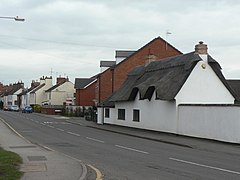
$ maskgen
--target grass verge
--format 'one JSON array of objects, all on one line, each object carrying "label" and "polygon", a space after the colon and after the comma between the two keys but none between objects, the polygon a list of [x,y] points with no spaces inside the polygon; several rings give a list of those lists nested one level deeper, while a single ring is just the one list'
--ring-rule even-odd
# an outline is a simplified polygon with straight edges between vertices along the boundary
[{"label": "grass verge", "polygon": [[20,172],[20,165],[22,164],[22,160],[20,156],[18,154],[8,151],[5,150],[0,147],[0,180],[18,180],[22,177],[23,173],[24,172]]}]

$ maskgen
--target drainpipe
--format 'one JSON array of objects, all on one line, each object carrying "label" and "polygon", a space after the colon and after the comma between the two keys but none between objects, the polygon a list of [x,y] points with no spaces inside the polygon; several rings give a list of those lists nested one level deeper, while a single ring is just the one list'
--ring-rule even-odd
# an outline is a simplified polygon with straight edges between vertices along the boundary
[{"label": "drainpipe", "polygon": [[98,103],[102,102],[101,101],[100,99],[101,95],[100,96],[101,90],[101,75],[99,75],[99,79],[98,90],[98,97],[99,95],[98,99]]},{"label": "drainpipe", "polygon": [[112,80],[112,94],[114,91],[114,69],[112,68],[111,70],[112,74],[111,72],[112,78],[111,77]]},{"label": "drainpipe", "polygon": [[36,92],[33,93],[35,94],[34,96],[35,98],[34,97],[35,101],[35,106],[36,104]]}]

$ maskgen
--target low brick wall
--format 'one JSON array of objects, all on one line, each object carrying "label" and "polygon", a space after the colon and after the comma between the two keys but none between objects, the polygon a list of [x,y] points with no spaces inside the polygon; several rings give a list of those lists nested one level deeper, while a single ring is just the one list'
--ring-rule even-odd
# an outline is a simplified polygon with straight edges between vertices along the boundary
[{"label": "low brick wall", "polygon": [[42,109],[41,113],[45,114],[54,115],[59,115],[63,113],[64,107],[62,106],[43,106]]}]

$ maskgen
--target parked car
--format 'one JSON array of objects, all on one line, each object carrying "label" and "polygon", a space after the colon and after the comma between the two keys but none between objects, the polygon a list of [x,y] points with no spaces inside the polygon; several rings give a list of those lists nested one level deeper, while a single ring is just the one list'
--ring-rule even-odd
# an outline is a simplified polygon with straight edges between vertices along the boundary
[{"label": "parked car", "polygon": [[18,112],[19,111],[19,107],[16,105],[11,105],[9,109],[9,111],[13,111]]},{"label": "parked car", "polygon": [[22,113],[32,113],[33,111],[32,107],[30,106],[26,106],[22,109]]}]

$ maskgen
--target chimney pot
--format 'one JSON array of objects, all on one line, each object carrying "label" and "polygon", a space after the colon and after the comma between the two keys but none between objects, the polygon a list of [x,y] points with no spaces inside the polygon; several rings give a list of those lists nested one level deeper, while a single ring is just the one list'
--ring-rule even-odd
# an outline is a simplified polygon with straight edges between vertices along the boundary
[{"label": "chimney pot", "polygon": [[208,48],[206,44],[205,45],[203,41],[200,41],[199,44],[195,45],[195,53],[198,54],[208,54]]}]

